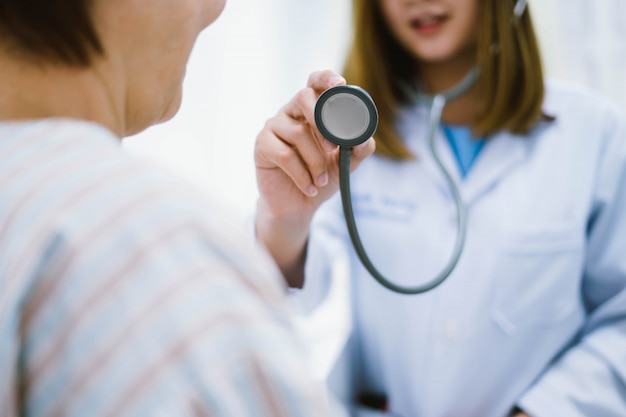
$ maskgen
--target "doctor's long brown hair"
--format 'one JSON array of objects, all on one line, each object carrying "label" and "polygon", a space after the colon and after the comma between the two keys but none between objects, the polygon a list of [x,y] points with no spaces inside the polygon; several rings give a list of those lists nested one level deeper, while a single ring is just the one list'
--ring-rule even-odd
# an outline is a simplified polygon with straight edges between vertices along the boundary
[{"label": "doctor's long brown hair", "polygon": [[[480,0],[477,58],[480,74],[477,86],[485,99],[485,107],[473,128],[475,136],[480,137],[504,130],[525,134],[540,120],[545,117],[542,111],[544,92],[544,78],[539,48],[528,8],[518,21],[513,22],[513,8],[516,0]],[[343,73],[348,83],[361,86],[371,94],[379,110],[379,125],[376,134],[376,153],[395,159],[409,159],[414,157],[403,143],[395,129],[395,117],[398,107],[408,102],[408,98],[399,86],[404,83],[415,84],[415,59],[399,45],[387,28],[380,10],[380,0],[353,0],[353,37]]]}]

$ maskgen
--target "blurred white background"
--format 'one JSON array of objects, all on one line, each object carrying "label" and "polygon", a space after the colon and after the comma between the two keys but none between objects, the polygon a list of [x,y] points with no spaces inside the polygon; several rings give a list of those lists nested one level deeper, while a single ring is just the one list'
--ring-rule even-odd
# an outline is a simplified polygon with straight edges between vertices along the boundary
[{"label": "blurred white background", "polygon": [[[267,118],[271,116],[304,85],[310,72],[321,69],[340,70],[349,39],[350,0],[227,0],[226,8],[220,18],[201,35],[192,54],[184,87],[183,105],[174,119],[124,141],[127,149],[163,163],[221,198],[245,215],[252,213],[257,194],[254,175],[253,154],[254,140]],[[626,0],[530,0],[530,7],[539,34],[548,75],[577,81],[603,92],[626,107]]]},{"label": "blurred white background", "polygon": [[215,23],[202,33],[192,53],[184,86],[182,107],[174,119],[125,140],[124,144],[127,149],[161,162],[225,200],[245,216],[253,211],[257,194],[254,174],[253,151],[255,138],[267,119],[275,114],[306,82],[310,72],[321,69],[340,70],[343,51],[347,48],[350,15],[348,0],[227,0],[225,10]]}]

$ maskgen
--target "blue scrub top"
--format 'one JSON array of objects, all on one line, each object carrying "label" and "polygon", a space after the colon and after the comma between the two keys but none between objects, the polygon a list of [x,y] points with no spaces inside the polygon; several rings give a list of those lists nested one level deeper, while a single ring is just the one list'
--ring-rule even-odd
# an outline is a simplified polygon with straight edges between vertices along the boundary
[{"label": "blue scrub top", "polygon": [[442,124],[443,131],[452,149],[457,161],[463,179],[466,176],[484,145],[485,141],[481,139],[474,138],[469,127],[461,125]]}]

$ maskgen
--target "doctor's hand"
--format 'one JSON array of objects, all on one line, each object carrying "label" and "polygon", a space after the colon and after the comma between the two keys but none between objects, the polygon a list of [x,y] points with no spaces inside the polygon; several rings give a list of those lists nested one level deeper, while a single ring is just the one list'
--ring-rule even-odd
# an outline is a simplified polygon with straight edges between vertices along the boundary
[{"label": "doctor's hand", "polygon": [[[273,118],[269,119],[256,140],[254,156],[259,197],[257,209],[256,228],[257,237],[267,247],[292,286],[298,286],[298,278],[290,279],[291,275],[300,275],[309,224],[318,207],[339,190],[338,147],[324,138],[315,125],[314,110],[317,99],[327,88],[345,84],[345,80],[339,75],[331,71],[314,72],[309,78],[306,88],[299,91]],[[375,149],[374,139],[370,139],[352,150],[351,169],[356,169],[361,161],[372,154]]]},{"label": "doctor's hand", "polygon": [[[309,78],[307,87],[299,91],[288,104],[281,109],[277,115],[269,120],[257,138],[254,152],[258,189],[265,209],[269,210],[273,215],[282,218],[295,216],[310,218],[318,207],[338,190],[338,147],[324,138],[317,129],[314,119],[314,110],[317,99],[328,88],[339,85],[345,85],[345,80],[339,75],[331,71],[321,71],[312,74]],[[353,150],[352,168],[356,168],[363,159],[373,153],[375,146],[372,138]]]}]

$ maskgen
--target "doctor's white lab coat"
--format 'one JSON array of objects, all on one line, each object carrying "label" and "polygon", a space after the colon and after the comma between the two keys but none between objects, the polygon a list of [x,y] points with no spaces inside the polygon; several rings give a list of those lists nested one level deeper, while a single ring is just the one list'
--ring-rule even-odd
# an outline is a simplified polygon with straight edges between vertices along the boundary
[{"label": "doctor's white lab coat", "polygon": [[[543,110],[557,120],[539,123],[526,137],[503,132],[490,138],[467,176],[461,179],[453,154],[441,131],[436,138],[437,149],[459,187],[468,211],[467,241],[458,265],[446,282],[429,293],[409,296],[392,293],[375,281],[359,262],[348,236],[339,195],[332,198],[316,213],[309,240],[305,287],[295,297],[312,307],[323,299],[333,279],[331,266],[339,261],[348,263],[353,321],[350,356],[353,374],[352,391],[386,394],[392,414],[407,417],[505,417],[516,404],[535,417],[626,416],[626,184],[626,126],[619,109],[588,91],[568,84],[549,84]],[[372,156],[351,175],[352,197],[358,230],[365,249],[376,268],[391,281],[411,287],[432,279],[448,261],[457,235],[454,200],[429,151],[426,136],[428,108],[422,107],[404,108],[398,123],[400,129],[416,160],[400,162]]]}]

